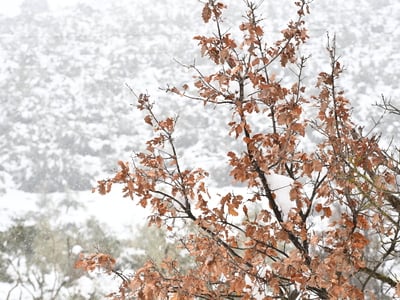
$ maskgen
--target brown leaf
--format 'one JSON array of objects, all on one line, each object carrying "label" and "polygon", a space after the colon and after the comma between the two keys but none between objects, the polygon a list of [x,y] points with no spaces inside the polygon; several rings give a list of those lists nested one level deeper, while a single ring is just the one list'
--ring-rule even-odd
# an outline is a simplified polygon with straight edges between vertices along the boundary
[{"label": "brown leaf", "polygon": [[263,31],[262,27],[258,26],[256,26],[254,30],[257,36],[262,36],[264,32]]},{"label": "brown leaf", "polygon": [[324,216],[329,218],[330,217],[332,216],[332,212],[330,208],[331,207],[325,207],[323,208]]},{"label": "brown leaf", "polygon": [[354,232],[356,233],[353,233],[352,238],[353,244],[352,242],[353,247],[359,249],[363,249],[369,242],[367,238],[362,234],[358,232]]},{"label": "brown leaf", "polygon": [[228,208],[228,213],[233,216],[238,216],[238,211],[237,213],[236,208],[233,204],[229,203],[227,204]]},{"label": "brown leaf", "polygon": [[291,126],[292,130],[296,131],[296,132],[302,136],[306,135],[305,134],[305,126],[303,124],[299,123],[293,123]]},{"label": "brown leaf", "polygon": [[205,23],[208,23],[211,17],[212,10],[210,8],[208,4],[208,2],[204,7],[202,11],[202,18]]},{"label": "brown leaf", "polygon": [[400,297],[400,282],[396,284],[396,295]]},{"label": "brown leaf", "polygon": [[169,89],[169,91],[176,94],[181,95],[181,93],[178,88],[174,87],[173,87]]}]

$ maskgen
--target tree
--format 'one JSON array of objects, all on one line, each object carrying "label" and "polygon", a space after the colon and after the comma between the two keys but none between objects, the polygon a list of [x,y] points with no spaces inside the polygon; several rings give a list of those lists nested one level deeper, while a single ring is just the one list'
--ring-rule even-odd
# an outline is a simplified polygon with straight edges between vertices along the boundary
[{"label": "tree", "polygon": [[64,214],[73,212],[76,205],[82,205],[69,197],[58,202],[48,196],[41,199],[37,206],[42,208],[41,212],[29,212],[14,221],[7,229],[0,231],[0,267],[1,273],[0,280],[2,285],[1,294],[2,299],[30,299],[34,300],[49,299],[91,299],[98,298],[103,292],[99,286],[91,286],[86,283],[86,287],[82,289],[82,282],[87,275],[74,268],[73,262],[79,253],[79,249],[89,249],[99,244],[102,250],[118,256],[120,251],[118,242],[115,237],[106,235],[105,226],[93,219],[88,219],[85,224],[80,225],[70,222],[66,224]]},{"label": "tree", "polygon": [[[220,196],[210,193],[206,184],[207,172],[201,168],[191,169],[183,167],[174,138],[177,117],[160,118],[155,112],[154,105],[147,94],[137,95],[138,109],[145,113],[144,120],[154,130],[154,137],[146,142],[146,151],[137,153],[131,163],[119,161],[119,170],[113,177],[99,181],[96,190],[101,194],[107,194],[115,184],[123,184],[123,195],[153,210],[148,221],[177,235],[177,240],[194,262],[190,269],[181,269],[177,261],[167,257],[159,265],[150,260],[129,277],[115,271],[115,259],[106,253],[82,254],[75,266],[90,271],[98,268],[119,275],[122,280],[120,290],[110,296],[116,299],[359,299],[399,295],[400,286],[394,272],[398,261],[400,222],[400,201],[398,193],[399,158],[379,146],[379,136],[365,134],[360,126],[352,121],[350,103],[339,86],[343,69],[336,53],[335,38],[328,37],[327,50],[329,65],[319,73],[315,86],[306,86],[305,69],[308,57],[302,56],[300,50],[308,38],[304,18],[310,12],[307,0],[296,1],[297,17],[281,31],[282,37],[273,43],[267,40],[262,18],[258,16],[259,4],[246,0],[247,11],[240,27],[241,39],[235,38],[236,33],[225,30],[222,15],[226,6],[220,2],[209,0],[205,4],[201,14],[205,23],[214,23],[216,30],[214,35],[193,37],[199,42],[201,53],[213,63],[214,69],[207,74],[195,65],[186,66],[197,74],[192,91],[186,83],[182,88],[169,87],[167,91],[189,100],[214,106],[217,111],[230,110],[229,133],[237,145],[226,149],[232,180],[246,186],[246,193],[229,192]],[[180,228],[190,223],[196,230],[188,230],[184,236],[179,236]]]},{"label": "tree", "polygon": [[146,261],[150,260],[159,265],[166,256],[170,257],[178,261],[181,267],[190,267],[191,262],[189,257],[186,256],[184,250],[179,248],[179,244],[174,243],[176,237],[172,236],[168,236],[168,232],[159,229],[154,227],[149,227],[145,224],[135,227],[135,233],[131,234],[135,237],[127,243],[124,243],[124,248],[125,252],[119,260],[119,264],[123,267],[129,268],[134,270],[140,267],[146,263]]}]

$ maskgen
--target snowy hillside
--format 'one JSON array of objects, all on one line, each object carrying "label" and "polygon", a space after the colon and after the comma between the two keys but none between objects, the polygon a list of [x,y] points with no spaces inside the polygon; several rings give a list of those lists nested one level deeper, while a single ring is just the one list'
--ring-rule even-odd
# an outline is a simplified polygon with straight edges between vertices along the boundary
[{"label": "snowy hillside", "polygon": [[[88,189],[102,172],[111,172],[118,158],[127,158],[138,148],[148,132],[141,121],[142,117],[133,107],[136,100],[124,84],[128,83],[137,92],[148,92],[164,111],[180,114],[181,144],[183,150],[206,151],[199,160],[203,165],[211,165],[216,171],[215,160],[221,161],[225,155],[223,151],[215,151],[228,142],[222,129],[227,123],[211,111],[163,93],[158,88],[192,82],[191,75],[174,60],[189,64],[195,59],[201,64],[196,43],[191,36],[208,32],[213,28],[202,25],[200,15],[200,5],[195,1],[182,4],[175,1],[159,1],[150,6],[128,1],[106,2],[95,6],[83,4],[60,11],[27,12],[12,18],[0,17],[0,77],[1,125],[0,180],[3,191],[10,187],[10,177],[16,188],[30,192],[47,192]],[[396,51],[400,34],[399,23],[400,6],[393,0],[380,5],[373,1],[364,0],[362,5],[355,1],[316,2],[311,5],[312,15],[308,19],[311,39],[304,49],[304,55],[312,55],[307,70],[306,79],[315,84],[315,76],[328,64],[324,49],[327,31],[337,35],[338,50],[347,71],[342,78],[342,84],[354,107],[355,116],[371,125],[371,117],[380,113],[370,106],[378,101],[381,94],[396,101],[399,70],[398,64],[394,63],[399,57]],[[265,3],[264,11],[267,27],[266,32],[271,34],[271,41],[294,13],[288,1],[279,7]],[[226,28],[236,31],[239,24],[241,2],[228,1]],[[396,133],[398,124],[389,121],[387,131]],[[230,182],[218,182],[223,186]]]},{"label": "snowy hillside", "polygon": [[[131,153],[143,147],[143,142],[149,132],[142,120],[143,116],[135,108],[135,98],[124,84],[128,83],[137,93],[147,92],[165,114],[179,114],[177,141],[185,163],[189,165],[197,164],[210,171],[214,185],[229,186],[231,181],[224,179],[222,166],[226,160],[224,148],[231,140],[225,136],[226,119],[221,118],[221,112],[165,94],[158,88],[192,82],[192,74],[175,61],[190,64],[195,59],[198,65],[207,69],[200,57],[196,41],[191,38],[195,35],[209,33],[213,29],[203,24],[200,17],[201,5],[198,1],[152,1],[151,5],[136,1],[119,0],[115,1],[74,1],[63,9],[53,10],[55,4],[26,7],[13,17],[0,15],[0,151],[0,189],[3,193],[9,190],[43,193],[47,192],[88,191],[95,181],[112,172],[118,159],[130,160]],[[336,33],[338,49],[346,69],[341,83],[352,103],[355,115],[370,128],[372,115],[377,119],[380,111],[370,105],[380,100],[381,94],[398,102],[398,84],[400,71],[398,50],[400,37],[399,23],[400,5],[394,0],[379,2],[371,0],[355,1],[314,1],[311,5],[311,16],[307,18],[311,38],[304,48],[304,55],[313,55],[308,61],[306,80],[314,85],[316,74],[327,68],[327,58],[324,52],[327,30],[332,35]],[[264,1],[262,12],[266,22],[266,33],[272,42],[294,13],[292,1],[286,0],[277,5]],[[243,2],[230,0],[224,27],[236,33],[242,13]],[[398,133],[398,123],[388,116],[384,134]]]}]

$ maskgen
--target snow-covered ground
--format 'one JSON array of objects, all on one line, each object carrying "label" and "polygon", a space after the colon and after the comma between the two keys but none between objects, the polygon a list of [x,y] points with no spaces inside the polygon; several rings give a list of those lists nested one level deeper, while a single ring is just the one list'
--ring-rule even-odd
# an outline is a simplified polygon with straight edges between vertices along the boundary
[{"label": "snow-covered ground", "polygon": [[[102,223],[106,224],[110,231],[124,238],[124,232],[129,233],[127,229],[145,223],[147,218],[148,212],[129,198],[123,198],[117,187],[111,193],[104,196],[89,191],[73,192],[68,196],[73,198],[77,203],[81,203],[84,207],[73,209],[69,209],[63,213],[62,222],[84,223],[88,218],[93,217]],[[0,211],[1,213],[0,230],[4,230],[13,224],[13,219],[19,218],[30,212],[33,213],[41,209],[36,203],[45,196],[49,201],[55,204],[60,203],[67,195],[63,193],[54,193],[45,195],[29,193],[16,190],[7,190],[6,193],[0,196]]]}]

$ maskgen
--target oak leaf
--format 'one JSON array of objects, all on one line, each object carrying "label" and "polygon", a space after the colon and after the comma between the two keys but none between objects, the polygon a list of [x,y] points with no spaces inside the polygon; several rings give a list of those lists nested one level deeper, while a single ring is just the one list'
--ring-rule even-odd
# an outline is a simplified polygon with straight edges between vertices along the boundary
[{"label": "oak leaf", "polygon": [[208,23],[211,17],[212,11],[208,4],[208,3],[203,7],[202,14],[202,18],[205,23]]}]

